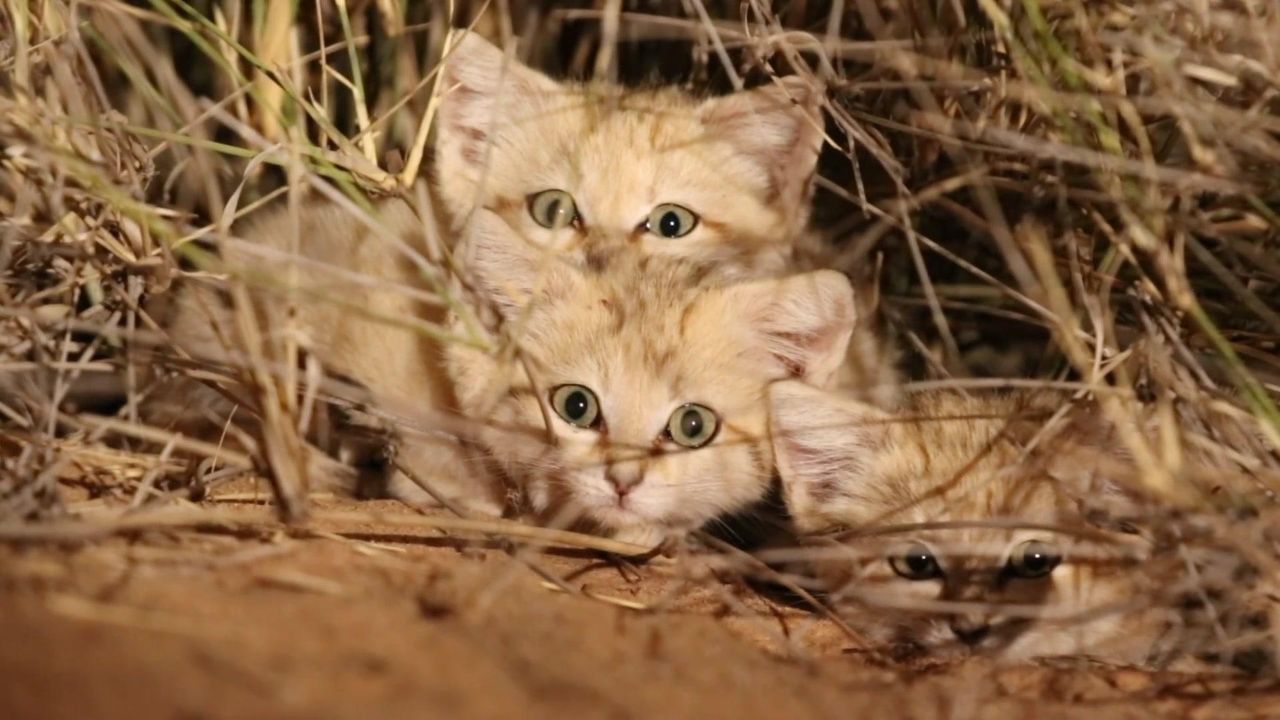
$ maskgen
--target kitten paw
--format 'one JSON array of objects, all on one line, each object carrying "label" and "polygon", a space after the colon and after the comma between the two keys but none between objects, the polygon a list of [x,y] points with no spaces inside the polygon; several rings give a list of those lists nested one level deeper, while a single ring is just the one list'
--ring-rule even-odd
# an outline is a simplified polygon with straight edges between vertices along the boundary
[{"label": "kitten paw", "polygon": [[632,526],[614,530],[611,535],[614,540],[632,544],[642,547],[648,552],[658,548],[671,538],[670,533],[665,529],[655,526]]}]

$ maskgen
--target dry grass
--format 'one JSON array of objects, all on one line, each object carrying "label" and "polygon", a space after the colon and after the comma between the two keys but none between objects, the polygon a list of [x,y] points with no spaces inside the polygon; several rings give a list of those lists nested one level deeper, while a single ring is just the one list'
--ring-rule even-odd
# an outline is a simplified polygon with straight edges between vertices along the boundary
[{"label": "dry grass", "polygon": [[[879,269],[887,319],[907,349],[906,366],[919,385],[1060,384],[1094,396],[1119,429],[1153,402],[1170,422],[1154,439],[1132,431],[1125,438],[1148,488],[1172,505],[1210,505],[1186,492],[1182,455],[1190,447],[1255,482],[1266,505],[1280,481],[1280,51],[1280,11],[1263,0],[956,0],[952,2],[792,2],[779,11],[762,2],[598,2],[593,9],[530,1],[483,3],[312,2],[8,2],[0,14],[0,539],[57,541],[163,525],[200,525],[199,510],[174,508],[247,471],[270,478],[284,519],[305,519],[307,481],[299,426],[328,396],[297,371],[297,346],[263,341],[250,371],[210,367],[182,359],[144,308],[188,268],[217,271],[199,238],[220,237],[236,220],[281,197],[295,208],[304,190],[321,191],[356,213],[385,193],[425,201],[412,184],[428,161],[434,71],[451,26],[470,25],[494,39],[521,37],[520,53],[529,63],[563,73],[728,89],[776,72],[804,74],[827,86],[830,145],[824,154],[816,214],[845,270]],[[140,423],[137,408],[149,391],[144,363],[209,379],[229,377],[243,386],[265,430],[235,451]],[[626,550],[596,538],[496,523],[460,528],[520,542]],[[1214,520],[1215,542],[1252,544],[1249,557],[1270,573],[1277,567],[1270,537]],[[443,302],[455,302],[444,284],[433,289]],[[1261,506],[1263,531],[1275,512]]]}]

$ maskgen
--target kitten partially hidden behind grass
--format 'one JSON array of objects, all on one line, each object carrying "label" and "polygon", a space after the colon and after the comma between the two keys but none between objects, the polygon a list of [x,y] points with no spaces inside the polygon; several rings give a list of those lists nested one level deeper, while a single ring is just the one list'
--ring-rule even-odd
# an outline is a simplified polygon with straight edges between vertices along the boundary
[{"label": "kitten partially hidden behind grass", "polygon": [[465,34],[445,59],[435,150],[435,181],[460,238],[478,209],[501,218],[504,232],[534,244],[574,254],[606,245],[634,245],[646,252],[718,262],[748,274],[763,274],[787,269],[795,242],[806,231],[813,180],[823,136],[819,89],[794,76],[754,90],[701,100],[672,86],[643,91],[605,83],[558,82],[519,63],[476,35]]},{"label": "kitten partially hidden behind grass", "polygon": [[[1009,660],[1058,655],[1083,655],[1122,664],[1164,662],[1175,649],[1205,652],[1245,626],[1266,629],[1260,614],[1238,614],[1223,591],[1244,595],[1239,579],[1250,573],[1237,557],[1213,547],[1199,554],[1183,545],[1185,528],[1159,542],[1138,520],[1148,514],[1138,496],[1112,481],[1120,473],[1134,470],[1095,411],[1071,412],[1067,395],[1048,392],[1007,394],[943,392],[916,396],[892,414],[791,381],[771,388],[772,432],[786,502],[798,529],[808,537],[805,565],[853,628],[863,634],[872,646],[896,655],[942,657],[977,653]],[[1268,654],[1254,652],[1235,658],[1242,666]],[[1048,421],[1065,409],[1058,426]],[[1196,557],[1197,571],[1186,569]]]},{"label": "kitten partially hidden behind grass", "polygon": [[527,248],[505,244],[499,235],[478,235],[466,258],[484,293],[496,299],[520,356],[486,353],[459,345],[448,347],[449,368],[458,389],[459,408],[468,418],[481,419],[480,442],[522,489],[532,510],[543,518],[578,519],[588,527],[648,546],[762,499],[774,474],[768,434],[766,390],[772,380],[798,376],[816,384],[829,384],[843,358],[855,319],[852,289],[844,275],[828,270],[782,278],[729,283],[710,266],[623,250],[593,256],[585,270]]},{"label": "kitten partially hidden behind grass", "polygon": [[[444,63],[434,153],[435,194],[450,226],[443,244],[466,256],[474,245],[542,248],[580,266],[604,252],[630,252],[632,294],[646,297],[642,257],[654,255],[714,265],[721,276],[771,276],[787,268],[796,237],[805,231],[808,201],[822,135],[817,90],[791,80],[722,97],[699,99],[676,89],[630,90],[615,85],[560,83],[512,60],[476,35],[462,35]],[[433,477],[449,496],[460,497],[472,491],[465,478],[473,473],[455,439],[424,427],[432,414],[471,413],[441,370],[445,344],[423,332],[421,321],[443,322],[442,304],[424,299],[424,274],[410,255],[426,250],[425,223],[406,203],[396,199],[380,202],[375,213],[383,228],[377,230],[336,206],[307,202],[296,225],[285,211],[235,226],[240,239],[223,244],[223,260],[231,275],[250,284],[259,332],[274,343],[287,329],[324,369],[367,388],[373,408],[406,419],[418,428],[399,426],[399,461],[420,476]],[[178,294],[167,326],[176,344],[199,359],[244,364],[246,340],[230,314],[227,298],[208,283],[193,283]],[[231,403],[188,379],[181,377],[156,393],[147,408],[151,420],[167,426],[196,417],[216,434],[231,412]],[[397,472],[388,483],[393,495],[426,500],[413,483]],[[290,318],[280,311],[289,292],[296,308]],[[299,258],[289,258],[294,237]],[[480,504],[491,509],[497,499],[490,497]]]},{"label": "kitten partially hidden behind grass", "polygon": [[[503,232],[478,232],[461,256],[480,297],[497,305],[509,348],[494,352],[459,342],[444,344],[442,356],[422,333],[369,318],[410,317],[423,311],[421,303],[388,283],[365,284],[336,270],[302,265],[290,287],[299,299],[290,325],[281,313],[281,295],[265,290],[252,293],[254,311],[268,334],[293,326],[305,348],[368,387],[377,408],[432,419],[458,413],[452,433],[412,433],[402,445],[399,459],[443,494],[480,511],[497,512],[502,494],[474,457],[493,457],[543,520],[555,516],[633,541],[650,545],[762,498],[774,469],[767,430],[766,388],[773,381],[797,376],[819,385],[829,383],[843,360],[856,317],[849,280],[832,270],[781,278],[734,282],[712,266],[621,247],[591,255],[584,267],[538,248],[510,242]],[[215,288],[195,284],[186,290],[169,329],[182,347],[197,357],[243,363],[231,311]],[[326,268],[352,261],[375,277],[407,279],[412,271],[366,233],[349,240],[321,228],[350,227],[336,209],[308,213],[303,230],[308,261]],[[149,410],[154,422],[207,410],[215,427],[231,413],[224,399],[184,377]],[[241,252],[237,257],[260,273],[287,279],[290,262],[275,256]],[[403,476],[392,477],[393,495],[426,501]],[[314,298],[328,292],[359,309],[346,311]],[[489,214],[480,223],[502,223]]]}]

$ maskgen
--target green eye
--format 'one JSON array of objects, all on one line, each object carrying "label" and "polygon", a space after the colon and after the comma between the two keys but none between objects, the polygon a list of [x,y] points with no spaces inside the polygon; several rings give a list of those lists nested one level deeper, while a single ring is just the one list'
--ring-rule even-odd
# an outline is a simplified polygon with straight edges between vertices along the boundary
[{"label": "green eye", "polygon": [[904,551],[889,558],[890,565],[894,572],[905,579],[916,581],[930,580],[942,577],[943,571],[930,547],[918,542],[907,547]]},{"label": "green eye", "polygon": [[673,204],[662,204],[654,208],[649,215],[645,224],[645,229],[649,232],[664,238],[677,238],[687,235],[698,225],[698,216],[686,208]]},{"label": "green eye", "polygon": [[1036,540],[1032,540],[1019,545],[1010,556],[1007,566],[1007,571],[1018,578],[1033,579],[1047,576],[1060,564],[1062,557],[1058,551],[1046,543]]},{"label": "green eye", "polygon": [[527,200],[529,212],[534,221],[543,227],[550,229],[561,229],[577,222],[578,218],[576,206],[571,195],[564,191],[552,189],[543,191],[530,195]]},{"label": "green eye", "polygon": [[590,429],[598,426],[600,418],[599,405],[595,394],[585,386],[572,384],[568,384],[557,387],[552,391],[551,400],[553,409],[563,420],[577,427]]},{"label": "green eye", "polygon": [[719,420],[715,413],[707,407],[696,404],[686,404],[676,409],[669,419],[666,433],[671,440],[680,445],[691,449],[702,447],[714,439],[719,427]]}]

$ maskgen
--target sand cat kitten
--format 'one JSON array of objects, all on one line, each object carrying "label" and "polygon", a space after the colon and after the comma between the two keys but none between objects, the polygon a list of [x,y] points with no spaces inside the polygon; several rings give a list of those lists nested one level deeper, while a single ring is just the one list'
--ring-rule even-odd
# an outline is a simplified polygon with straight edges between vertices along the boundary
[{"label": "sand cat kitten", "polygon": [[[1108,467],[1097,425],[1083,422],[1045,439],[1039,450],[1024,456],[1023,447],[1068,400],[1057,394],[973,395],[939,393],[915,397],[894,415],[790,381],[771,389],[772,430],[786,501],[801,532],[846,531],[812,567],[852,625],[877,646],[900,653],[928,652],[931,656],[979,652],[1006,659],[1081,653],[1119,662],[1135,663],[1147,660],[1167,627],[1176,622],[1171,610],[1146,607],[1157,579],[1143,570],[1151,545],[1135,535],[1113,532],[1123,517],[1140,512],[1131,497],[1103,478]],[[1096,527],[1085,507],[1104,508],[1117,523],[1111,528]]]},{"label": "sand cat kitten", "polygon": [[542,246],[575,252],[605,244],[634,244],[646,251],[719,262],[755,274],[786,269],[796,239],[806,230],[814,174],[823,134],[818,104],[822,93],[796,78],[721,97],[698,99],[677,89],[633,90],[610,84],[560,83],[512,59],[477,35],[465,34],[445,59],[435,147],[435,175],[439,191],[461,237],[475,210],[484,208],[501,218],[508,234]]},{"label": "sand cat kitten", "polygon": [[[464,35],[446,60],[435,142],[436,191],[453,226],[447,245],[464,244],[474,217],[499,218],[504,238],[564,250],[580,261],[588,248],[630,244],[646,251],[717,262],[724,272],[763,273],[781,269],[808,216],[807,199],[821,138],[816,94],[793,82],[701,101],[673,89],[631,92],[615,86],[562,84],[504,57],[501,51],[476,36]],[[451,387],[440,371],[441,348],[419,331],[386,320],[393,318],[441,320],[441,310],[414,298],[423,276],[393,239],[422,252],[424,223],[400,200],[379,204],[380,233],[333,206],[309,202],[296,229],[286,212],[276,212],[237,228],[244,241],[224,247],[226,265],[259,284],[277,285],[261,293],[260,319],[270,335],[286,325],[277,310],[281,282],[296,269],[299,300],[294,325],[305,346],[328,369],[368,388],[376,408],[407,418],[416,408],[445,413],[456,409]],[[226,304],[210,287],[195,285],[178,293],[168,326],[175,341],[195,356],[228,362],[242,355]],[[202,415],[216,431],[232,408],[222,397],[189,381],[175,380],[147,405],[151,419],[165,424]],[[409,433],[419,439],[401,444],[401,460],[423,475],[466,475],[441,449],[448,437]],[[296,232],[303,260],[293,263],[280,256]],[[399,476],[392,479],[393,492],[423,499],[412,484]]]},{"label": "sand cat kitten", "polygon": [[773,476],[765,394],[770,381],[796,376],[821,385],[830,382],[843,358],[855,318],[852,289],[846,277],[833,271],[818,271],[785,278],[729,283],[710,267],[623,248],[589,256],[585,271],[534,250],[504,243],[500,233],[478,234],[466,261],[485,292],[497,299],[525,362],[519,362],[459,346],[449,347],[449,366],[459,392],[459,408],[469,417],[486,419],[481,442],[523,489],[532,508],[545,517],[563,513],[628,541],[650,545],[762,498]]},{"label": "sand cat kitten", "polygon": [[[528,494],[536,511],[572,504],[597,527],[631,539],[656,542],[669,532],[687,529],[759,498],[771,478],[772,461],[767,438],[764,392],[769,382],[794,375],[827,384],[842,360],[856,318],[849,280],[833,270],[730,285],[718,268],[620,246],[588,254],[584,265],[510,239],[496,214],[479,212],[474,235],[460,248],[467,275],[482,297],[497,303],[521,352],[516,358],[454,343],[447,344],[448,375],[439,348],[417,329],[369,318],[425,318],[430,308],[403,289],[414,285],[416,269],[339,209],[319,207],[302,217],[303,261],[293,284],[287,282],[290,259],[264,252],[255,244],[229,246],[228,261],[241,274],[275,277],[279,287],[255,290],[254,309],[265,332],[277,335],[285,326],[281,291],[291,289],[299,300],[293,320],[304,345],[332,371],[365,384],[378,408],[404,418],[407,432],[400,459],[446,494],[477,509],[494,512],[501,499],[453,436],[430,432],[432,422],[454,411],[482,431],[478,438]],[[179,344],[195,356],[238,363],[237,336],[225,299],[212,286],[192,284],[168,327]],[[186,381],[152,410],[153,420],[178,417],[211,397]],[[384,205],[381,221],[417,243],[407,206]],[[251,232],[265,244],[287,237],[288,219],[275,215]],[[422,500],[405,477],[392,476],[392,493]],[[214,424],[230,412],[225,402],[213,395]],[[563,402],[590,405],[590,416],[574,416]],[[545,437],[544,408],[552,420],[553,437]],[[535,383],[526,380],[525,367],[533,369]]]},{"label": "sand cat kitten", "polygon": [[[446,60],[436,148],[436,181],[463,243],[478,209],[500,218],[487,229],[572,254],[576,260],[590,250],[613,245],[633,245],[646,252],[720,263],[722,271],[757,276],[819,268],[826,255],[807,227],[817,160],[823,142],[822,91],[801,77],[786,77],[758,89],[700,100],[673,88],[645,91],[604,84],[559,83],[509,58],[478,35],[464,35]],[[871,293],[862,292],[860,317],[837,381],[841,388],[884,407],[896,401],[898,382],[894,352],[874,325]]]},{"label": "sand cat kitten", "polygon": [[[1069,396],[1057,393],[969,394],[942,392],[917,396],[892,414],[791,381],[771,388],[771,428],[786,501],[800,531],[810,534],[824,558],[809,565],[851,624],[880,648],[939,656],[977,652],[1008,660],[1073,653],[1121,663],[1189,662],[1196,656],[1256,671],[1273,663],[1268,614],[1276,613],[1274,588],[1237,551],[1221,542],[1223,515],[1159,512],[1130,487],[1135,469],[1095,407],[1070,405]],[[1220,465],[1201,476],[1188,472],[1179,481],[1211,483],[1215,494],[1239,489],[1230,471]],[[1233,522],[1233,532],[1251,533],[1250,548],[1269,547],[1264,523]],[[819,540],[816,533],[843,531]]]}]

